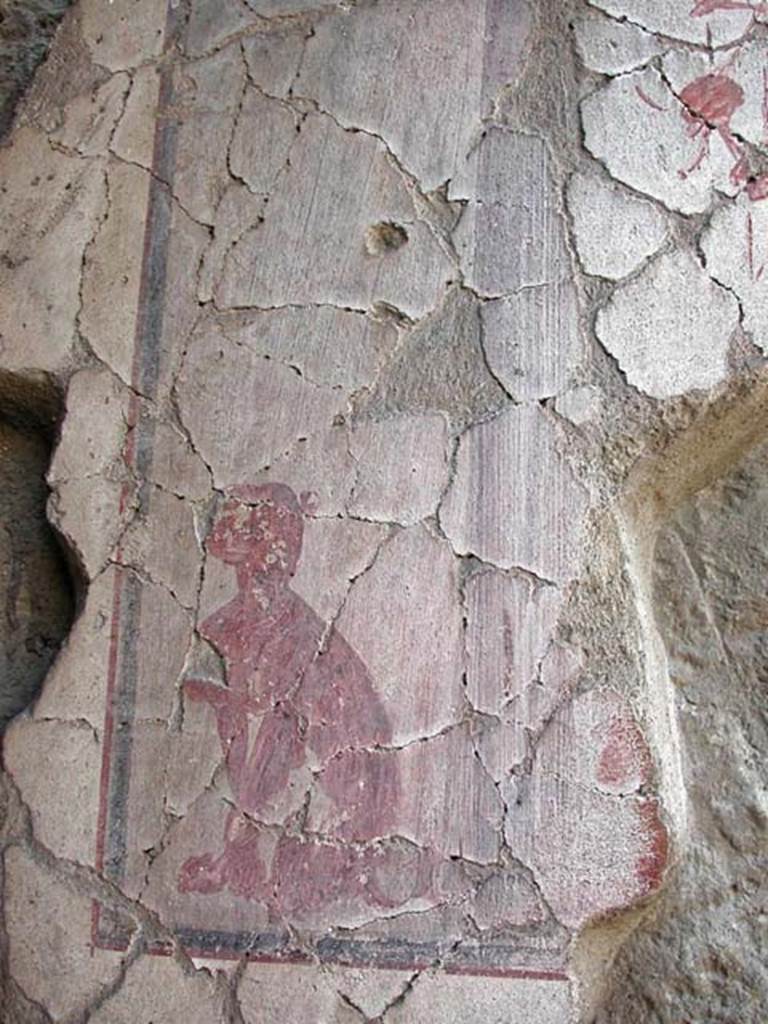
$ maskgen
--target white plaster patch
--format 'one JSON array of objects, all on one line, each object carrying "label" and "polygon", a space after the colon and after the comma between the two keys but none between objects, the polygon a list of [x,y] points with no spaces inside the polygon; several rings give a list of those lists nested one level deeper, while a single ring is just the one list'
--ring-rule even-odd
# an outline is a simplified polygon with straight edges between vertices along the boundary
[{"label": "white plaster patch", "polygon": [[196,602],[201,558],[193,507],[189,502],[163,490],[154,489],[149,510],[145,515],[132,521],[121,540],[122,559],[124,563],[145,571],[151,580],[164,584],[187,609],[193,608]]},{"label": "white plaster patch", "polygon": [[332,1021],[336,1024],[360,1024],[360,1015],[343,1001],[322,970],[311,965],[248,963],[239,984],[237,993],[238,1001],[247,1024],[261,1020],[306,1021]]},{"label": "white plaster patch", "polygon": [[707,154],[702,155],[703,133],[698,124],[692,122],[686,108],[672,93],[655,70],[650,68],[614,79],[581,102],[586,146],[593,155],[604,163],[612,176],[639,191],[658,199],[670,208],[688,214],[704,212],[710,205],[714,188],[732,195],[737,190],[730,176],[735,161],[720,133],[711,132]]},{"label": "white plaster patch", "polygon": [[310,97],[346,127],[358,127],[383,139],[389,149],[427,193],[454,179],[480,129],[479,117],[488,111],[500,87],[507,83],[520,59],[530,30],[531,11],[525,3],[497,3],[480,12],[463,0],[445,0],[427,5],[422,0],[391,0],[387,3],[358,6],[354,17],[330,18],[318,22],[298,69],[292,94]]},{"label": "white plaster patch", "polygon": [[[188,64],[178,87],[178,106],[183,118],[179,127],[174,173],[174,195],[195,220],[208,224],[213,224],[218,205],[231,181],[227,160],[234,119],[245,82],[246,73],[242,61],[234,59],[239,50],[229,46],[210,57]],[[282,153],[270,154],[272,160],[280,160]]]},{"label": "white plaster patch", "polygon": [[509,793],[508,787],[514,788],[515,768],[531,756],[543,727],[572,690],[583,664],[580,651],[551,639],[536,668],[536,676],[525,682],[521,679],[516,680],[510,696],[498,713],[478,724],[476,741],[479,754],[490,776]]},{"label": "white plaster patch", "polygon": [[240,0],[198,0],[191,7],[186,34],[186,50],[188,54],[195,55],[218,47],[228,38],[252,25],[254,20]]},{"label": "white plaster patch", "polygon": [[99,794],[99,766],[102,755],[101,745],[90,725],[82,721],[35,720],[22,717],[16,720],[5,736],[3,753],[6,768],[19,788],[21,797],[30,809],[35,836],[56,856],[88,864],[93,856],[93,840],[98,816]]},{"label": "white plaster patch", "polygon": [[[103,726],[103,708],[106,697],[109,672],[109,649],[110,615],[114,599],[115,575],[118,570],[111,565],[89,584],[82,609],[64,646],[52,666],[34,708],[35,716],[44,719],[56,719],[67,721],[80,719],[90,723],[95,731]],[[7,736],[12,735],[13,725]]]},{"label": "white plaster patch", "polygon": [[193,500],[206,499],[211,493],[211,478],[202,460],[192,449],[184,435],[175,427],[163,422],[158,422],[155,429],[155,440],[151,471],[151,479],[164,489],[182,497]]},{"label": "white plaster patch", "polygon": [[744,312],[743,326],[750,333],[755,344],[768,354],[768,201],[752,202],[745,194],[740,197],[738,203],[722,208],[716,212],[702,238],[702,247],[707,263],[707,269],[714,279],[737,293]]},{"label": "white plaster patch", "polygon": [[109,142],[118,120],[121,116],[131,80],[128,74],[116,72],[91,94],[82,92],[69,101],[62,110],[62,122],[58,129],[50,133],[50,138],[65,149],[76,150],[83,156],[100,156],[107,150]]},{"label": "white plaster patch", "polygon": [[345,996],[369,1018],[374,1019],[383,1017],[386,1010],[409,986],[412,975],[406,971],[376,970],[369,967],[345,967],[333,965],[323,968],[329,984]]},{"label": "white plaster patch", "polygon": [[143,232],[135,227],[144,222],[150,179],[146,170],[128,164],[114,163],[109,169],[109,204],[107,214],[86,254],[82,283],[82,305],[79,319],[81,330],[97,356],[126,382],[132,379],[135,332],[135,310],[138,302],[143,255]]},{"label": "white plaster patch", "polygon": [[572,216],[575,243],[583,268],[587,273],[615,280],[621,279],[636,269],[663,244],[667,235],[667,226],[664,216],[650,203],[636,198],[621,189],[591,176],[576,174],[571,178],[568,188],[568,204]]},{"label": "white plaster patch", "polygon": [[692,390],[712,387],[726,376],[728,343],[740,315],[735,297],[715,283],[692,258],[682,253],[675,253],[658,259],[638,278],[617,291],[607,306],[598,315],[596,329],[599,340],[617,360],[629,383],[653,397],[666,398]]},{"label": "white plaster patch", "polygon": [[73,1019],[88,1002],[118,979],[125,954],[94,948],[91,936],[93,898],[80,893],[50,873],[20,848],[9,847],[5,853],[7,895],[4,902],[5,923],[9,940],[9,958],[12,975],[28,997],[45,1006],[54,1020]]},{"label": "white plaster patch", "polygon": [[658,888],[666,857],[667,834],[659,816],[657,800],[640,795],[651,777],[650,751],[627,702],[612,690],[598,689],[578,696],[557,710],[548,722],[534,753],[535,770],[511,785],[505,834],[513,854],[532,869],[545,899],[559,920],[571,928],[582,927],[588,920],[629,906]]},{"label": "white plaster patch", "polygon": [[[499,855],[503,805],[496,788],[475,757],[469,728],[466,723],[436,736],[392,750],[380,751],[368,756],[380,757],[394,765],[400,778],[399,800],[397,810],[397,834],[422,847],[427,847],[448,856],[460,856],[483,863],[493,862]],[[344,835],[349,806],[339,805],[318,789],[310,805],[306,829],[330,836]],[[326,771],[345,774],[347,765],[366,755],[344,750]],[[467,829],[467,820],[472,822],[472,829]]]},{"label": "white plaster patch", "polygon": [[555,404],[555,409],[558,414],[577,426],[581,426],[595,420],[599,414],[602,402],[602,394],[599,388],[593,385],[578,385],[557,398]]},{"label": "white plaster patch", "polygon": [[0,234],[3,240],[3,262],[0,266],[0,351],[5,369],[33,368],[55,372],[66,362],[74,337],[80,297],[82,255],[107,208],[105,173],[101,166],[53,150],[42,135],[32,128],[21,128],[15,133],[11,142],[0,150],[0,174],[5,195],[0,214]]},{"label": "white plaster patch", "polygon": [[315,496],[317,515],[343,515],[346,511],[347,500],[354,484],[355,472],[354,462],[349,452],[348,435],[346,428],[342,425],[309,437],[274,460],[268,468],[256,474],[254,483],[278,480],[291,487],[297,494],[305,490],[310,491]]},{"label": "white plaster patch", "polygon": [[246,5],[263,17],[276,16],[315,10],[323,7],[338,6],[338,0],[245,0]]},{"label": "white plaster patch", "polygon": [[93,1024],[136,1024],[137,1020],[147,1019],[161,1023],[175,1019],[184,1021],[188,1024],[218,1024],[227,1018],[222,1004],[223,999],[215,978],[207,970],[187,974],[172,957],[146,956],[129,968],[123,986],[89,1017]]},{"label": "white plaster patch", "polygon": [[[749,10],[727,10],[727,3],[708,2],[708,0],[588,0],[592,5],[618,18],[625,18],[650,31],[688,42],[706,43],[710,38],[714,46],[720,46],[738,39],[750,24],[751,16]],[[709,7],[713,9],[711,14],[704,13]]]},{"label": "white plaster patch", "polygon": [[300,561],[291,586],[325,622],[330,622],[335,618],[343,604],[349,590],[350,582],[365,571],[388,532],[387,526],[334,517],[330,518],[307,518],[304,524],[304,536]]},{"label": "white plaster patch", "polygon": [[[122,533],[133,512],[134,491],[130,490],[127,502],[125,487],[121,481],[98,475],[94,477],[74,477],[58,483],[49,500],[48,507],[49,516],[74,550],[87,576],[91,579],[103,569],[109,558],[113,555]],[[87,507],[88,515],[82,515],[82,507]]]},{"label": "white plaster patch", "polygon": [[217,204],[213,226],[213,238],[209,243],[199,269],[197,293],[200,302],[209,302],[212,298],[216,284],[220,276],[224,259],[231,246],[250,228],[260,221],[267,199],[266,195],[254,195],[244,183],[231,181],[222,194]]},{"label": "white plaster patch", "polygon": [[284,31],[270,31],[242,38],[242,48],[248,67],[249,79],[266,93],[273,96],[286,97],[290,88],[294,81],[303,55],[305,43],[305,30],[300,23],[292,25],[288,21]]},{"label": "white plaster patch", "polygon": [[587,67],[604,74],[622,74],[644,65],[652,58],[664,52],[665,45],[652,34],[628,22],[620,22],[607,18],[596,11],[587,9],[576,19],[574,27],[578,52]]},{"label": "white plaster patch", "polygon": [[127,392],[107,369],[88,368],[76,372],[70,380],[66,402],[66,415],[57,447],[47,475],[48,483],[53,486],[72,477],[96,476],[107,472],[121,460],[121,452],[126,436],[129,401]]}]

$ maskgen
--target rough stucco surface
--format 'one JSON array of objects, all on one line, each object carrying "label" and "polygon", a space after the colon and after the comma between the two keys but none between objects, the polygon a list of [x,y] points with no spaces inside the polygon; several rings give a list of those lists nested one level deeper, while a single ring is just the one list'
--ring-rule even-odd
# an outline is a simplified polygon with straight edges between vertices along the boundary
[{"label": "rough stucco surface", "polygon": [[[42,372],[67,395],[49,475],[49,516],[86,583],[82,609],[36,703],[5,734],[0,825],[4,887],[0,975],[15,1022],[147,1021],[532,1022],[695,1020],[718,999],[723,1022],[761,1005],[758,870],[764,847],[761,777],[759,546],[761,455],[749,455],[768,427],[764,334],[765,74],[768,62],[762,3],[694,0],[401,0],[315,3],[226,0],[82,0],[66,18],[1,153],[0,365],[18,383]],[[728,945],[743,921],[743,950]]]},{"label": "rough stucco surface", "polygon": [[59,20],[72,0],[4,0],[0,5],[0,137],[6,132],[11,123],[16,105],[30,83],[34,71],[44,56]]},{"label": "rough stucco surface", "polygon": [[659,535],[653,569],[657,618],[666,644],[683,749],[692,841],[688,855],[673,876],[652,928],[630,941],[617,969],[622,974],[613,999],[599,1021],[644,1022],[763,1020],[768,1012],[768,974],[763,953],[766,935],[766,835],[768,828],[768,795],[763,757],[767,742],[765,708],[767,657],[764,530],[766,519],[768,452],[763,445],[740,465],[682,507]]}]

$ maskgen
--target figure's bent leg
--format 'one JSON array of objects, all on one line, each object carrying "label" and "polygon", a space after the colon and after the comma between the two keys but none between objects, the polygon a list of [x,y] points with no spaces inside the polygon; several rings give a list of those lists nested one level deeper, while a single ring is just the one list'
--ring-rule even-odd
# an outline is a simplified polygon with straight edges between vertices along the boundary
[{"label": "figure's bent leg", "polygon": [[226,761],[229,780],[236,806],[229,816],[225,830],[223,851],[217,856],[209,852],[188,859],[181,868],[178,886],[182,892],[217,892],[226,887],[236,895],[246,899],[263,899],[267,896],[265,867],[259,851],[259,826],[245,815],[256,817],[286,787],[291,769],[302,763],[303,746],[296,717],[277,710],[266,715],[257,732],[253,747],[249,756],[250,720],[245,701],[227,688],[204,680],[187,680],[184,689],[190,699],[207,703],[215,712],[219,736]]},{"label": "figure's bent leg", "polygon": [[420,848],[401,840],[388,840],[373,846],[351,845],[312,837],[304,838],[284,836],[279,843],[273,862],[271,884],[275,907],[279,913],[288,917],[298,917],[338,901],[361,901],[370,906],[389,910],[400,907],[414,899],[434,899],[436,872],[443,859],[433,851]]},{"label": "figure's bent leg", "polygon": [[437,869],[443,860],[438,854],[398,838],[396,825],[400,791],[399,775],[395,761],[386,753],[374,751],[353,751],[332,759],[319,778],[319,785],[338,811],[328,823],[328,838],[302,841],[286,837],[281,841],[272,875],[279,910],[287,914],[307,911],[339,899],[356,897],[371,906],[394,909],[413,899],[433,899]]},{"label": "figure's bent leg", "polygon": [[323,842],[319,839],[284,836],[279,843],[274,857],[272,871],[272,886],[275,910],[286,917],[298,917],[333,903],[341,898],[358,898],[364,894],[366,864],[363,850],[339,844]]},{"label": "figure's bent leg", "polygon": [[266,870],[259,852],[259,829],[239,812],[231,811],[225,829],[225,844],[223,852],[216,857],[211,852],[189,858],[182,866],[179,875],[178,887],[181,892],[215,893],[221,891],[226,885],[232,893],[246,899],[263,899],[267,896],[266,881]]}]

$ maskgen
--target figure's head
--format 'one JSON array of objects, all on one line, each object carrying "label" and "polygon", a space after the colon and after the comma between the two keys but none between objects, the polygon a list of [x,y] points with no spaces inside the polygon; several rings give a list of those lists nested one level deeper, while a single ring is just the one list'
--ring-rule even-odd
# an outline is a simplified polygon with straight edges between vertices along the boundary
[{"label": "figure's head", "polygon": [[303,532],[303,512],[311,508],[311,497],[303,494],[300,501],[287,485],[271,483],[262,485],[243,485],[230,489],[226,494],[224,502],[218,511],[206,542],[206,548],[211,555],[233,566],[243,565],[256,574],[292,577],[295,573],[301,551]]}]

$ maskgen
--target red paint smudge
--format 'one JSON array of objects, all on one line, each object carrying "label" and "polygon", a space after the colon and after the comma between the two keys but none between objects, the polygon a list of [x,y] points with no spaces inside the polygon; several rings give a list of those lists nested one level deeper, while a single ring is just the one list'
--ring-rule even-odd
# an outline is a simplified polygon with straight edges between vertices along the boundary
[{"label": "red paint smudge", "polygon": [[690,13],[694,17],[702,17],[718,12],[746,11],[756,14],[763,14],[768,13],[768,3],[755,3],[750,0],[697,0]]},{"label": "red paint smudge", "polygon": [[636,876],[642,887],[642,895],[648,895],[656,891],[660,886],[669,856],[669,838],[667,830],[660,818],[658,801],[654,798],[636,802],[636,810],[641,826],[644,842],[647,847],[647,852],[639,857],[636,863]]},{"label": "red paint smudge", "polygon": [[[242,486],[230,491],[205,542],[208,554],[235,568],[238,590],[236,596],[202,623],[199,632],[219,651],[225,665],[227,685],[190,677],[183,682],[186,698],[207,704],[214,714],[235,807],[226,825],[222,852],[191,856],[181,868],[177,885],[181,892],[215,893],[225,888],[240,898],[265,901],[277,911],[305,911],[342,897],[361,897],[371,904],[391,907],[381,888],[370,882],[370,852],[334,843],[309,842],[287,837],[280,839],[270,872],[260,854],[260,821],[288,788],[291,773],[306,763],[310,750],[326,767],[316,782],[335,807],[338,821],[334,836],[359,843],[393,833],[400,796],[399,771],[394,759],[374,750],[392,741],[390,723],[364,663],[340,634],[327,626],[289,585],[299,563],[303,539],[303,515],[310,498],[298,498],[289,487],[277,483],[258,486]],[[395,853],[385,848],[375,851],[380,874]],[[430,882],[420,876],[421,893]]]},{"label": "red paint smudge", "polygon": [[644,91],[640,85],[635,85],[635,90],[641,100],[653,109],[663,112],[667,109],[654,100]]},{"label": "red paint smudge", "polygon": [[649,749],[637,723],[630,714],[617,716],[611,721],[605,743],[602,749],[596,771],[596,779],[601,788],[609,792],[619,792],[636,791],[642,785],[650,781],[652,763]]},{"label": "red paint smudge", "polygon": [[693,139],[701,135],[702,139],[699,151],[690,166],[679,172],[681,177],[686,177],[696,169],[708,154],[711,131],[716,130],[736,161],[730,175],[735,184],[741,182],[745,176],[746,164],[741,147],[731,132],[730,123],[734,113],[744,102],[743,88],[721,71],[703,75],[686,85],[680,94],[680,100],[684,107],[681,113],[689,136]]},{"label": "red paint smudge", "polygon": [[768,174],[764,174],[748,181],[746,187],[747,194],[752,201],[759,201],[768,198]]},{"label": "red paint smudge", "polygon": [[709,127],[728,129],[733,113],[744,103],[744,92],[740,85],[720,71],[701,76],[685,86],[680,95],[680,99],[687,109],[683,114],[684,118],[696,126],[696,134],[700,130],[699,125],[702,120]]}]

